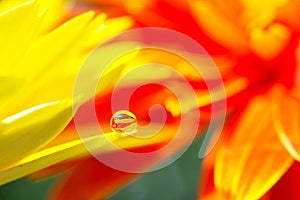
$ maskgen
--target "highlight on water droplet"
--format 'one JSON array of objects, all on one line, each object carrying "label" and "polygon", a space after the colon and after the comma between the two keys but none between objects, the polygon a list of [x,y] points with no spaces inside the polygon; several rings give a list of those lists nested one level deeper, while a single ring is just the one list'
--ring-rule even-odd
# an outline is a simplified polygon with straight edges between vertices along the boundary
[{"label": "highlight on water droplet", "polygon": [[113,132],[129,134],[135,133],[136,132],[137,122],[136,116],[131,112],[127,110],[122,110],[115,112],[112,116],[110,121],[110,125]]}]

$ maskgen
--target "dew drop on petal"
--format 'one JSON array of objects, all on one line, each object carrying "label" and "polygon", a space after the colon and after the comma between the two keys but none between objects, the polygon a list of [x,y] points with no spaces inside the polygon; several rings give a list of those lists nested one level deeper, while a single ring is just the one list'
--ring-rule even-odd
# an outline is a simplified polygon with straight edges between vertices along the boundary
[{"label": "dew drop on petal", "polygon": [[136,116],[132,113],[130,111],[124,110],[120,110],[112,115],[110,122],[110,125],[113,132],[129,134],[136,132],[137,122]]}]

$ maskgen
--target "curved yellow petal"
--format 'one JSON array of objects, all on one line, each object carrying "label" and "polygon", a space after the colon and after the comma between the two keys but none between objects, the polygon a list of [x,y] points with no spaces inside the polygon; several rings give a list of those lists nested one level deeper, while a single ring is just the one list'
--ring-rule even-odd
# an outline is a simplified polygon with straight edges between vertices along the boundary
[{"label": "curved yellow petal", "polygon": [[[22,66],[19,66],[19,71],[15,72],[20,76],[24,75],[31,79],[41,75],[45,70],[49,73],[44,74],[46,75],[51,74],[50,72],[57,71],[58,68],[63,67],[53,65],[57,59],[62,59],[66,51],[72,51],[72,47],[77,41],[81,36],[87,26],[94,16],[94,12],[91,11],[80,15],[68,21],[39,40],[34,44],[30,48],[28,53],[24,56],[24,60],[21,61]],[[41,49],[44,51],[41,53]]]},{"label": "curved yellow petal", "polygon": [[46,14],[40,27],[39,33],[41,34],[45,34],[53,29],[53,28],[61,23],[62,19],[66,18],[66,12],[71,9],[72,5],[72,3],[71,1],[63,0],[50,0],[52,1],[46,0],[36,0],[39,5],[40,11],[42,11],[46,9]]},{"label": "curved yellow petal", "polygon": [[[52,30],[56,23],[61,22],[61,18],[64,13],[59,11],[52,11],[53,7],[61,7],[64,0],[60,0],[50,3],[43,0],[39,1],[20,0],[15,3],[8,3],[0,2],[0,41],[1,45],[0,56],[3,66],[0,70],[1,85],[0,90],[5,97],[0,98],[1,103],[0,108],[0,177],[4,180],[12,180],[19,176],[17,171],[21,168],[13,167],[18,162],[23,162],[24,170],[21,174],[45,166],[51,165],[53,157],[49,158],[49,164],[46,160],[42,161],[36,158],[45,155],[50,155],[57,150],[69,148],[73,143],[60,146],[55,151],[54,149],[47,151],[43,149],[40,154],[36,152],[43,147],[61,132],[73,117],[72,104],[72,95],[75,78],[80,67],[91,48],[95,47],[97,43],[120,31],[129,27],[132,23],[131,19],[126,17],[109,20],[105,20],[105,14],[94,18],[94,12],[88,12],[73,18],[62,25]],[[66,159],[76,155],[76,151],[60,155],[59,159],[54,159],[56,164],[62,158]],[[32,167],[29,160],[37,160],[37,168]],[[8,169],[13,169],[7,173],[1,173]],[[78,140],[75,146],[82,146]],[[118,24],[117,28],[110,29]],[[50,28],[52,32],[46,33]],[[81,147],[80,153],[84,152]],[[49,26],[44,24],[50,22]],[[9,173],[15,174],[10,176]]]},{"label": "curved yellow petal", "polygon": [[[60,83],[65,81],[62,77],[58,77],[59,69],[65,66],[55,65],[55,61],[63,58],[64,52],[70,48],[83,31],[84,28],[93,17],[95,13],[92,12],[86,13],[71,20],[32,45],[29,51],[25,55],[23,60],[22,58],[12,71],[14,76],[24,78],[24,84],[20,85],[21,89],[18,94],[7,103],[0,106],[1,111],[0,118],[12,114],[41,103],[58,100],[63,98],[57,98],[56,94],[62,94],[57,92],[57,90],[65,92],[64,98],[71,98],[73,81],[72,80],[66,84],[61,84],[60,88],[54,88],[50,85],[54,81],[61,80]],[[46,93],[46,99],[39,98],[39,91],[46,87],[54,92],[49,93],[50,91]],[[77,68],[81,65],[77,64]],[[45,94],[45,92],[40,94]]]},{"label": "curved yellow petal", "polygon": [[[103,21],[105,16],[101,15],[93,20],[94,14],[92,11],[81,15],[67,22],[33,44],[23,60],[19,61],[18,71],[14,73],[15,76],[24,78],[25,83],[20,86],[21,89],[18,94],[7,103],[0,106],[2,111],[1,116],[8,115],[38,104],[65,98],[71,98],[74,84],[77,73],[80,67],[88,53],[87,48],[94,46],[99,42],[113,34],[113,32],[106,33],[106,28],[97,31],[105,22]],[[115,25],[120,22],[119,28],[114,31],[119,31],[128,28],[131,24],[131,20],[128,18],[117,18],[112,21],[107,22]],[[44,88],[47,88],[47,93],[39,93],[38,91]],[[90,39],[94,41],[85,45],[84,41]],[[34,100],[31,96],[35,96]]]},{"label": "curved yellow petal", "polygon": [[52,102],[43,104],[36,106],[15,114],[6,118],[1,121],[0,126],[1,131],[0,136],[1,140],[0,141],[0,169],[5,167],[27,155],[43,145],[47,142],[52,139],[64,129],[71,119],[73,115],[72,106],[72,100],[66,100],[64,101]]},{"label": "curved yellow petal", "polygon": [[211,103],[219,101],[224,99],[226,94],[227,99],[228,98],[244,90],[248,85],[248,81],[244,78],[239,78],[237,79],[229,80],[225,82],[225,90],[227,91],[224,91],[223,87],[218,87],[211,92],[209,94],[207,91],[203,92],[197,92],[197,98],[199,106],[200,107],[208,105]]},{"label": "curved yellow petal", "polygon": [[[82,45],[84,45],[84,47],[89,48],[93,47],[103,41],[110,38],[112,36],[131,27],[133,24],[133,20],[129,17],[122,17],[112,18],[105,20],[106,15],[102,14],[95,18],[88,28],[86,29],[89,30],[95,30],[93,31],[88,31],[86,32],[90,34],[89,35],[86,40],[82,40]],[[101,24],[101,26],[98,25]]]},{"label": "curved yellow petal", "polygon": [[[17,5],[11,9],[1,12],[0,13],[0,42],[1,46],[0,53],[1,66],[0,71],[0,75],[4,76],[11,75],[17,70],[18,66],[16,63],[23,57],[30,45],[33,39],[37,36],[37,32],[40,24],[42,20],[42,16],[38,16],[38,4],[34,1],[26,1],[21,4]],[[4,2],[0,1],[0,9]]]},{"label": "curved yellow petal", "polygon": [[[61,144],[47,148],[32,154],[24,158],[18,162],[5,168],[0,170],[0,186],[8,182],[27,175],[65,160],[70,159],[74,157],[86,155],[89,154],[82,142],[85,142],[87,145],[91,145],[96,148],[100,148],[103,153],[110,151],[104,148],[101,141],[106,140],[104,135],[100,135],[98,136],[93,136],[89,138],[86,138],[82,141],[80,139]],[[110,134],[115,134],[114,132]]]},{"label": "curved yellow petal", "polygon": [[[157,136],[147,139],[144,138],[140,139],[129,136],[125,134],[115,133],[108,133],[97,135],[89,136],[84,138],[78,139],[72,139],[68,141],[61,140],[61,143],[53,143],[42,149],[25,157],[19,161],[11,165],[4,168],[0,169],[0,185],[4,184],[8,182],[27,175],[29,174],[58,163],[75,157],[79,158],[82,156],[86,156],[91,152],[89,151],[97,152],[100,154],[105,154],[111,152],[116,151],[116,145],[120,148],[124,149],[128,149],[140,147],[144,147],[148,145],[152,145],[164,143],[170,141],[176,132],[173,128],[168,126],[164,131],[160,132]],[[94,132],[96,127],[88,126],[85,131]],[[170,153],[174,151],[174,149],[170,149]],[[73,130],[66,130],[69,131],[75,131]],[[167,156],[165,155],[158,155],[161,156]],[[85,148],[88,147],[88,150]],[[178,147],[180,148],[180,144]]]}]

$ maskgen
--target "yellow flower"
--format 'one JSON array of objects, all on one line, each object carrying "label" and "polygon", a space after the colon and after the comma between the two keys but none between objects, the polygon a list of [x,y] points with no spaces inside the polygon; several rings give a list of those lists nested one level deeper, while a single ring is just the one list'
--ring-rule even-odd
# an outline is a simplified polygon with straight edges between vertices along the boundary
[{"label": "yellow flower", "polygon": [[120,31],[130,27],[132,23],[130,18],[124,17],[107,20],[105,14],[96,15],[92,11],[84,13],[66,21],[68,16],[63,7],[65,2],[61,0],[50,1],[38,0],[20,0],[16,1],[0,1],[0,42],[1,46],[0,53],[1,66],[0,73],[1,84],[0,111],[0,185],[38,170],[74,156],[87,153],[79,139],[65,143],[44,147],[64,129],[73,117],[72,104],[72,91],[77,72],[90,50],[96,46],[105,39]]}]

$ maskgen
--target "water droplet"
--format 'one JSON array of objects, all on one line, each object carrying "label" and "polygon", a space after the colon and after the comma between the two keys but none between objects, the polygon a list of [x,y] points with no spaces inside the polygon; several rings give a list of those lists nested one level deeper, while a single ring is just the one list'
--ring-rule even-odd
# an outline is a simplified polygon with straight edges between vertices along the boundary
[{"label": "water droplet", "polygon": [[110,124],[112,131],[119,133],[122,133],[131,134],[135,132],[136,132],[137,122],[135,115],[129,111],[125,110],[121,110],[113,114],[112,118],[111,116]]}]

